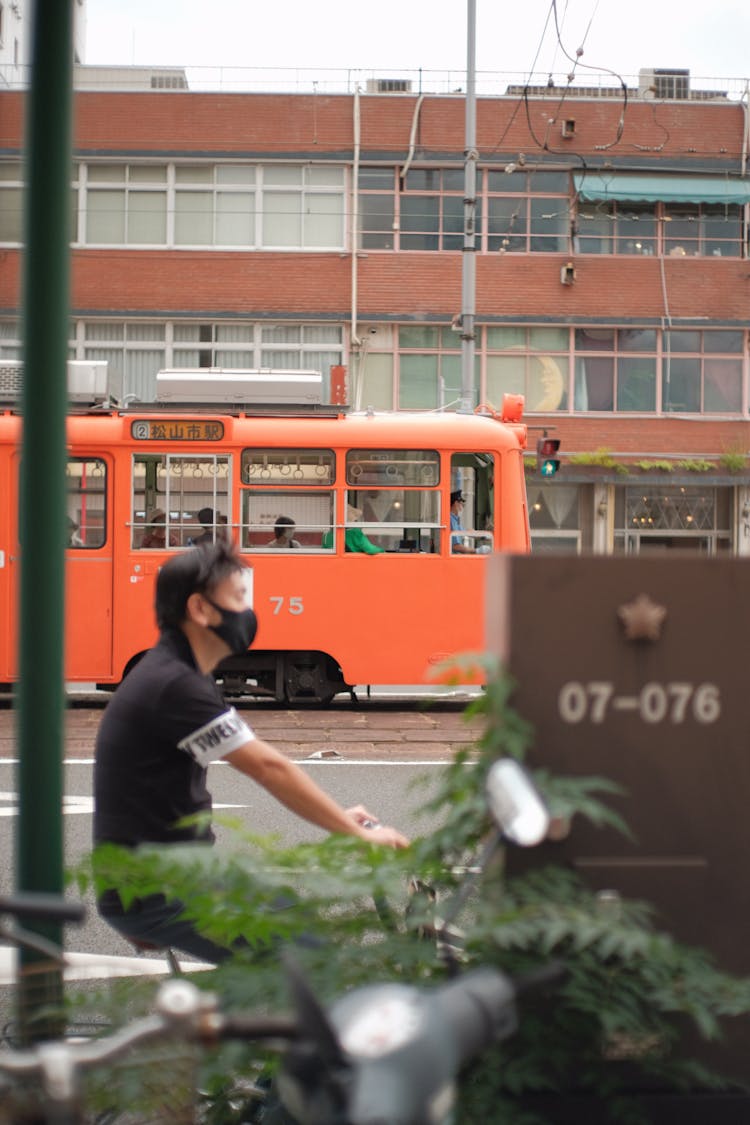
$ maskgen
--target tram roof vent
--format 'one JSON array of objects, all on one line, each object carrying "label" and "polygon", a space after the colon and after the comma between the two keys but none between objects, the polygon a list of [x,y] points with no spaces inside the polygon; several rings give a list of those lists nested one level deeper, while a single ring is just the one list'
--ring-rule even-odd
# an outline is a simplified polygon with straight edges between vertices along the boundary
[{"label": "tram roof vent", "polygon": [[321,372],[310,370],[259,369],[234,369],[203,368],[199,369],[173,369],[160,371],[156,378],[156,402],[178,404],[229,404],[251,406],[279,405],[283,406],[318,405],[323,402],[323,378]]}]

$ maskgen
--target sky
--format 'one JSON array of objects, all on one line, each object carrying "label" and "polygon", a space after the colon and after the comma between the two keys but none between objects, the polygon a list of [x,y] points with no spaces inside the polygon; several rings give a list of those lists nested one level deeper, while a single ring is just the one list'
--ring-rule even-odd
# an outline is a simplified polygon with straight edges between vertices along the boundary
[{"label": "sky", "polygon": [[[467,0],[263,0],[87,0],[86,62],[90,64],[132,64],[193,67],[353,69],[377,73],[394,70],[465,71],[467,58]],[[646,67],[688,68],[692,77],[750,78],[750,2],[746,0],[713,0],[712,4],[665,0],[556,0],[561,39],[558,43],[550,0],[476,0],[476,72],[553,75],[564,80],[577,57],[580,77],[590,68],[599,85],[602,71],[611,70],[630,78]]]}]

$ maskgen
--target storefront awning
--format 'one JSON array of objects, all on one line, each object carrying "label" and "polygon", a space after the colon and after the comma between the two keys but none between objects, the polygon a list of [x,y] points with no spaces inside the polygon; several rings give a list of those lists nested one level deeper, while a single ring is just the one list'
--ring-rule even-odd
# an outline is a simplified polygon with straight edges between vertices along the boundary
[{"label": "storefront awning", "polygon": [[704,176],[652,175],[629,173],[600,173],[578,172],[574,174],[575,189],[582,201],[667,202],[742,204],[750,202],[750,179],[730,178],[719,176]]}]

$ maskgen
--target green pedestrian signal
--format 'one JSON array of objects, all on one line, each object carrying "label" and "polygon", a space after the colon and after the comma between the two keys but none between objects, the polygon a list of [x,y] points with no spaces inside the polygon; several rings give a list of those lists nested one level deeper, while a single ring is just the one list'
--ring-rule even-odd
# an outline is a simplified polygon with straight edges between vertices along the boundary
[{"label": "green pedestrian signal", "polygon": [[560,462],[556,455],[557,455],[560,445],[560,440],[546,437],[537,440],[537,468],[540,475],[545,478],[552,478],[558,471],[560,466]]}]

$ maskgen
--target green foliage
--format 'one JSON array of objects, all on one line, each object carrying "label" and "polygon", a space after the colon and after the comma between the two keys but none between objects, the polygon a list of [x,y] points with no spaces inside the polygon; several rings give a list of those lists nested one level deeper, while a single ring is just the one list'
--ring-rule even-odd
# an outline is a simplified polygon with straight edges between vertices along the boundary
[{"label": "green foliage", "polygon": [[568,459],[571,464],[590,466],[596,466],[612,470],[619,474],[627,474],[628,468],[624,463],[617,461],[610,450],[604,447],[601,447],[594,451],[571,454]]},{"label": "green foliage", "polygon": [[734,449],[726,451],[720,455],[719,462],[728,472],[733,472],[738,473],[747,469],[748,462],[746,453],[740,449]]},{"label": "green foliage", "polygon": [[712,462],[705,459],[683,459],[677,462],[677,468],[690,472],[703,473],[712,471],[716,468]]},{"label": "green foliage", "polygon": [[640,460],[635,463],[636,467],[642,471],[649,472],[673,473],[677,470],[700,473],[712,471],[715,467],[712,462],[705,459],[681,459],[676,461],[664,459],[657,459],[653,460]]},{"label": "green foliage", "polygon": [[[282,1011],[288,1004],[278,953],[290,944],[323,1004],[358,985],[391,979],[427,985],[440,983],[447,971],[433,941],[419,939],[435,921],[432,895],[407,893],[410,877],[417,876],[435,890],[443,914],[461,877],[456,870],[470,861],[491,831],[484,796],[487,771],[499,756],[526,757],[534,731],[510,706],[512,684],[485,661],[487,690],[467,709],[467,717],[482,716],[485,729],[477,745],[460,751],[444,769],[425,806],[437,828],[399,853],[343,837],[290,848],[234,830],[235,845],[230,851],[190,847],[126,853],[114,848],[99,849],[94,860],[99,885],[117,884],[125,896],[159,889],[180,897],[202,930],[216,941],[231,942],[241,936],[248,946],[213,974],[198,974],[197,983],[219,989],[227,1006]],[[534,1112],[528,1095],[574,1088],[596,1095],[597,1122],[635,1120],[636,1102],[627,1093],[647,1076],[672,1089],[722,1081],[682,1055],[681,1032],[687,1022],[708,1039],[721,1035],[721,1020],[750,1012],[750,982],[723,975],[704,952],[684,947],[655,929],[648,905],[594,895],[566,867],[544,866],[516,876],[502,848],[477,880],[457,922],[465,934],[466,965],[492,964],[509,973],[525,972],[557,960],[568,970],[556,991],[522,999],[518,1034],[494,1047],[466,1071],[460,1084],[458,1122],[488,1121],[520,1125],[547,1120]],[[558,778],[539,771],[534,775],[555,817],[627,830],[604,800],[619,789],[603,778]],[[218,1107],[228,1074],[244,1073],[260,1052],[232,1046],[207,1058],[201,1084]],[[92,873],[81,870],[78,878],[89,882]]]},{"label": "green foliage", "polygon": [[635,463],[640,470],[647,472],[652,471],[670,473],[674,472],[676,465],[675,461],[663,460],[642,460]]}]

